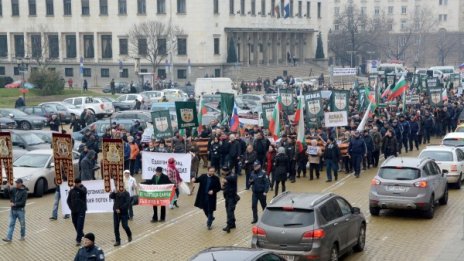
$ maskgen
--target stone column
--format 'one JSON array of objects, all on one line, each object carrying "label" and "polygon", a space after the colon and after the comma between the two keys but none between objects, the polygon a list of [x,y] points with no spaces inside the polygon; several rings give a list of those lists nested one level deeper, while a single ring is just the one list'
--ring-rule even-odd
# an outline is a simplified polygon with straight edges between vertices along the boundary
[{"label": "stone column", "polygon": [[[93,44],[94,44],[93,49],[94,47],[94,61],[97,65],[98,63],[99,56],[100,52],[100,45],[97,43],[99,42],[98,37],[98,33],[96,32],[95,31],[93,35],[94,39]],[[113,49],[113,57],[115,56],[114,53],[115,53],[115,49]],[[118,52],[119,54],[119,51]]]},{"label": "stone column", "polygon": [[23,33],[24,43],[24,57],[26,57],[26,56],[30,58],[32,58],[32,51],[30,47],[32,47],[29,44],[30,39],[27,37],[31,36],[26,32]]},{"label": "stone column", "polygon": [[263,33],[263,38],[262,42],[263,48],[263,63],[264,65],[268,65],[269,63],[269,52],[270,48],[269,41],[270,41],[269,39],[270,33]]},{"label": "stone column", "polygon": [[242,39],[241,43],[242,47],[241,50],[242,48],[242,63],[247,66],[249,65],[249,49],[248,34],[246,33],[242,33]]},{"label": "stone column", "polygon": [[80,33],[78,32],[75,33],[76,39],[76,55],[78,63],[80,60],[81,55],[83,58],[83,51],[81,54],[81,46]]},{"label": "stone column", "polygon": [[300,59],[300,63],[303,64],[305,63],[305,59],[306,59],[304,51],[305,45],[304,43],[305,41],[306,34],[302,34],[301,36],[300,34],[299,41],[299,56],[301,57]]},{"label": "stone column", "polygon": [[280,43],[281,45],[281,56],[282,62],[283,64],[287,64],[287,34],[285,33],[281,33],[280,37],[281,37]]},{"label": "stone column", "polygon": [[278,64],[277,47],[277,33],[270,33],[271,48],[271,52],[272,62],[274,64]]},{"label": "stone column", "polygon": [[260,33],[253,33],[252,43],[254,47],[253,48],[253,64],[258,65],[259,65],[259,45],[258,34]]}]

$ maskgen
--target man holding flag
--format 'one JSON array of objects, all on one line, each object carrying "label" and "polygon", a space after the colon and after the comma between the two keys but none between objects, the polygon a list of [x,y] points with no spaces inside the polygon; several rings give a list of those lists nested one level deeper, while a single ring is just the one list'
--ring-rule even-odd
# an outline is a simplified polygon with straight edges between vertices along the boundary
[{"label": "man holding flag", "polygon": [[298,124],[297,130],[296,153],[297,175],[299,179],[301,171],[303,173],[303,177],[306,177],[306,166],[308,159],[306,155],[305,149],[306,143],[305,133],[304,114],[304,104],[305,106],[304,96],[302,90],[302,86],[300,89],[300,95],[296,112],[295,113],[294,121]]},{"label": "man holding flag", "polygon": [[280,91],[277,97],[277,101],[275,105],[269,125],[269,131],[275,142],[279,139],[280,135],[281,128],[280,117],[280,113],[282,110],[282,104],[281,102]]}]

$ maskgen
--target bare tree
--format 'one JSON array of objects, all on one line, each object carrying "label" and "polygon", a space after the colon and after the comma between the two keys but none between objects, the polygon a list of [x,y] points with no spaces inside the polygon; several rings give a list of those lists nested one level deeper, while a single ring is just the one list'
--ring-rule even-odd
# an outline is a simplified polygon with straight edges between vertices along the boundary
[{"label": "bare tree", "polygon": [[29,32],[28,36],[29,38],[26,45],[27,51],[30,55],[31,61],[35,62],[36,65],[40,68],[46,68],[54,62],[52,61],[59,57],[54,57],[51,49],[56,48],[50,45],[50,36],[48,28],[46,25],[41,24],[37,26],[31,26],[27,31]]},{"label": "bare tree", "polygon": [[455,33],[451,33],[446,30],[443,28],[438,32],[433,35],[435,35],[434,40],[435,38],[435,46],[437,53],[437,55],[438,63],[442,66],[446,65],[446,61],[449,54],[454,52],[457,50],[455,49],[459,47],[459,35]]},{"label": "bare tree", "polygon": [[129,46],[131,56],[143,58],[151,64],[154,73],[162,62],[167,59],[170,53],[174,53],[177,48],[177,41],[175,37],[182,34],[182,30],[176,27],[157,21],[149,21],[133,25],[129,32]]},{"label": "bare tree", "polygon": [[433,14],[431,10],[427,7],[419,7],[419,6],[415,8],[411,24],[413,32],[410,46],[412,50],[413,57],[411,57],[414,62],[413,65],[417,67],[425,63],[425,51],[427,43],[426,39],[427,39],[426,35],[433,31],[433,28],[436,28],[438,21]]}]

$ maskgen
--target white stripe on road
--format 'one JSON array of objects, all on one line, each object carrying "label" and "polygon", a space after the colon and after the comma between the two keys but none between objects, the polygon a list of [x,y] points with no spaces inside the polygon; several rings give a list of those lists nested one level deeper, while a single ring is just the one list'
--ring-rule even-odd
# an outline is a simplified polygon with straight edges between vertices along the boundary
[{"label": "white stripe on road", "polygon": [[[0,210],[0,214],[2,212],[5,212],[10,211],[11,207],[0,207],[3,208],[7,208],[4,210]],[[26,203],[26,206],[28,206],[36,203],[34,202],[29,202],[31,203]]]}]

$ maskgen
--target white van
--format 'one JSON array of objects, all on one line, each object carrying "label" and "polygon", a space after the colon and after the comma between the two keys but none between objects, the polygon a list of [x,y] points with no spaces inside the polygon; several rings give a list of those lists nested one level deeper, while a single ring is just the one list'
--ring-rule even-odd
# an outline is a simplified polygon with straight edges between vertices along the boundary
[{"label": "white van", "polygon": [[443,72],[442,72],[438,70],[429,70],[425,68],[420,68],[416,70],[416,74],[423,75],[427,75],[428,71],[432,71],[432,77],[435,77],[441,79],[443,76]]},{"label": "white van", "polygon": [[454,66],[432,66],[434,67],[430,67],[429,70],[437,70],[442,72],[444,77],[449,77],[451,73],[452,74],[455,73],[455,69]]},{"label": "white van", "polygon": [[405,72],[405,69],[403,65],[401,64],[393,64],[383,63],[385,64],[380,64],[377,68],[377,72],[382,78],[385,74],[386,73],[388,75],[393,75],[393,74],[399,77]]},{"label": "white van", "polygon": [[229,78],[197,78],[196,80],[194,90],[195,88],[195,94],[198,98],[199,96],[209,94],[207,95],[214,94],[219,92],[226,93],[231,93],[237,95],[237,90],[234,89],[232,80]]}]

